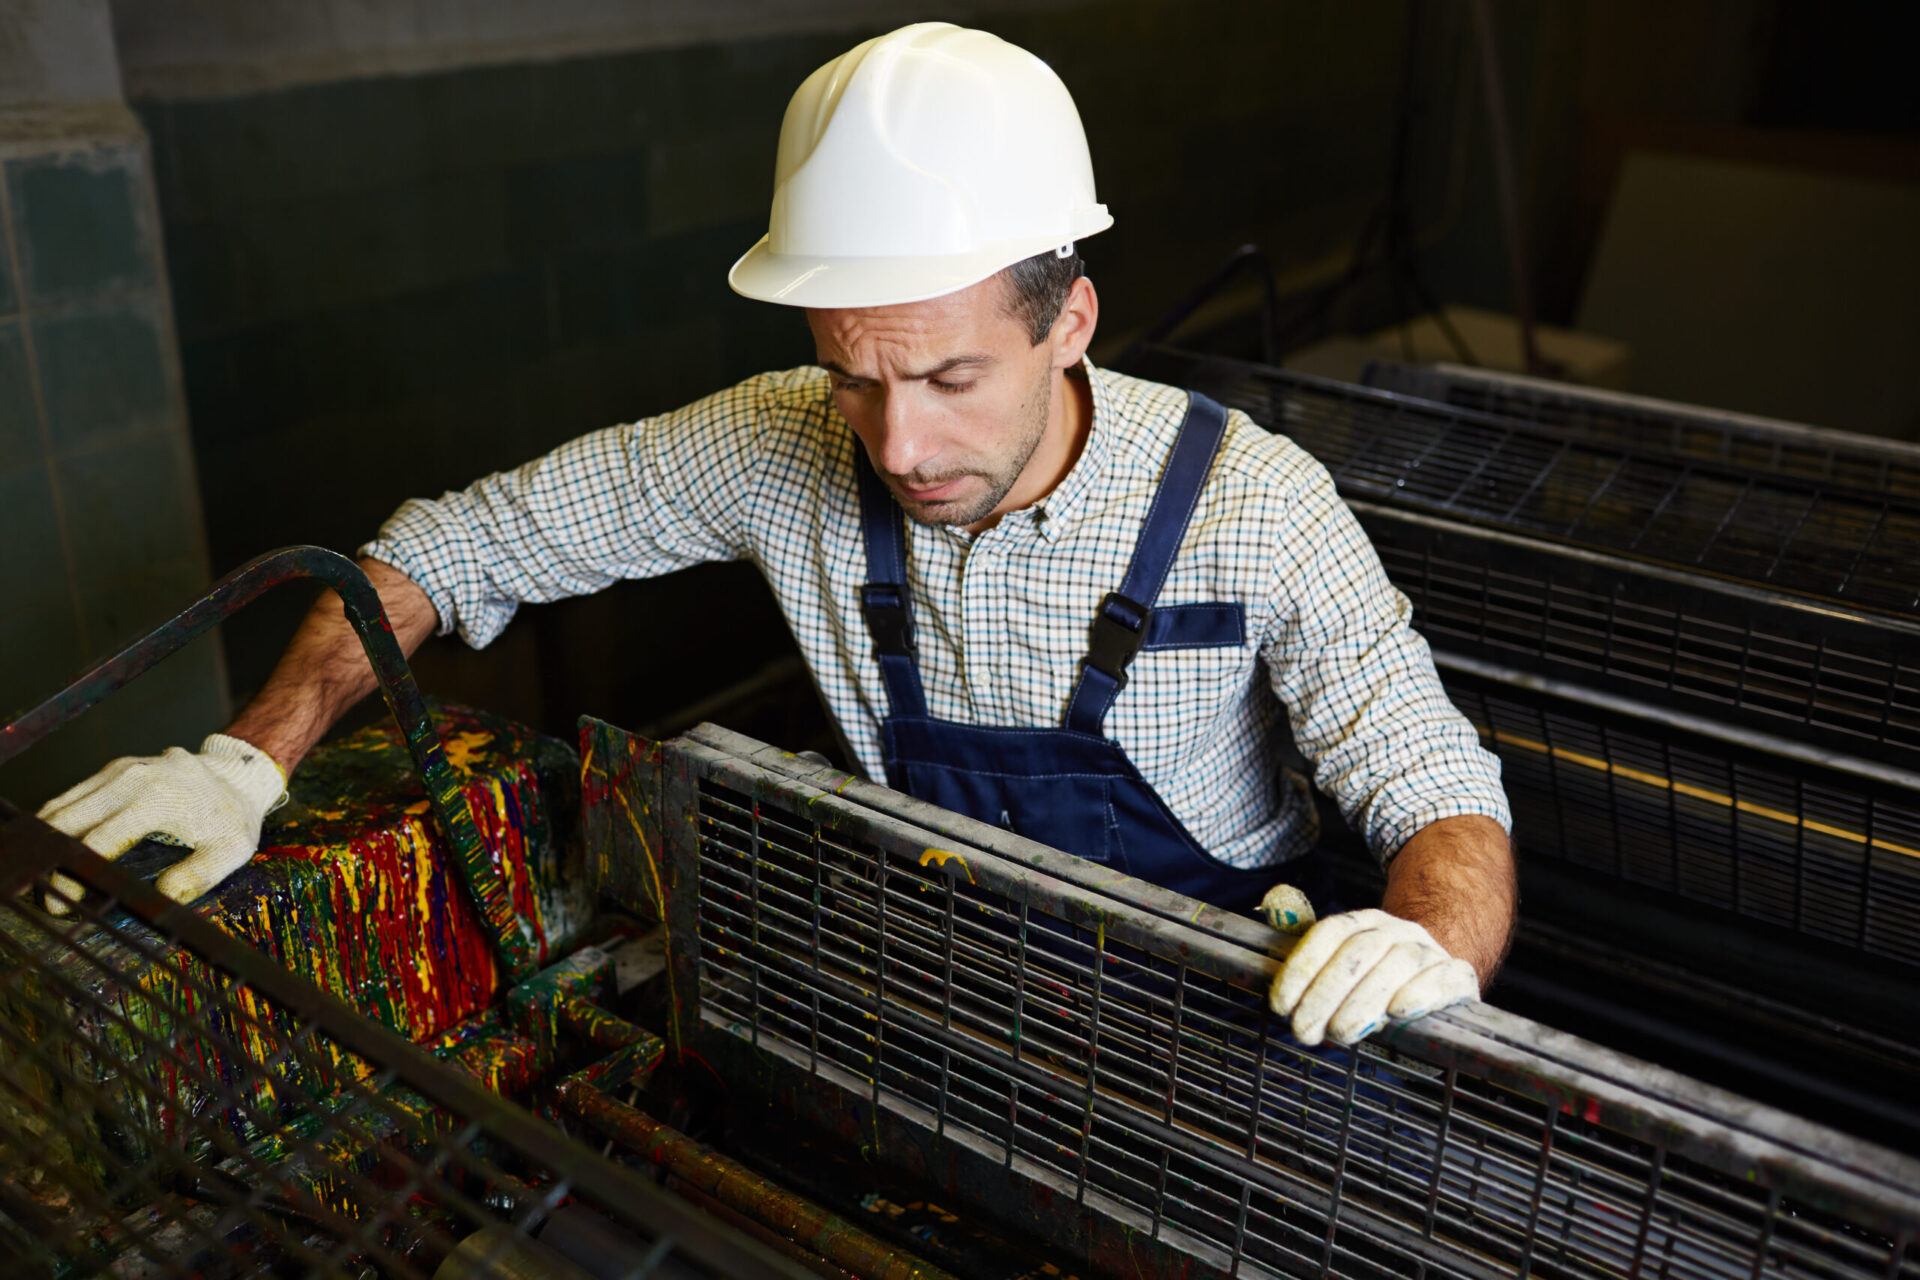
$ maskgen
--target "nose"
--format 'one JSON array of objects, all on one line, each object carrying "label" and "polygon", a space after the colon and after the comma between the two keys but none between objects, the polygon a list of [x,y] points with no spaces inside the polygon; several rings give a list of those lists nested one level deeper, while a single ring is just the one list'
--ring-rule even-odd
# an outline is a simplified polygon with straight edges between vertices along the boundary
[{"label": "nose", "polygon": [[874,461],[882,471],[895,476],[908,475],[933,459],[937,451],[937,443],[915,401],[912,387],[896,387],[883,390],[878,437],[873,444]]}]

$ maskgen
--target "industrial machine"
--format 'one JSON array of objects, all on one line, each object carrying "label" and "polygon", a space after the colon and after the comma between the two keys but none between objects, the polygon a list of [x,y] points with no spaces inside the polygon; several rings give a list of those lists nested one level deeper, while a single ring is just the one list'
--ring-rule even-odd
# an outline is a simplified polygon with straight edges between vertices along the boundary
[{"label": "industrial machine", "polygon": [[[1562,408],[1540,420],[1430,400],[1169,348],[1146,348],[1133,366],[1144,375],[1208,391],[1304,446],[1325,464],[1413,607],[1450,694],[1502,760],[1522,855],[1523,933],[1498,995],[1503,1004],[1879,1140],[1920,1148],[1920,950],[1920,514],[1903,477],[1920,473],[1920,448],[1561,389],[1551,392]],[[1508,382],[1473,374],[1470,399],[1522,415],[1532,403],[1488,398]],[[1427,371],[1394,375],[1400,384],[1435,389]]]},{"label": "industrial machine", "polygon": [[[1563,512],[1584,531],[1626,527],[1550,467],[1603,444],[1557,436],[1536,484],[1513,466],[1531,427],[1473,411],[1208,359],[1182,377],[1292,432],[1327,460],[1428,629],[1450,690],[1505,762],[1521,825],[1527,933],[1495,1000],[1390,1028],[1354,1051],[1297,1046],[1267,1012],[1265,994],[1289,937],[709,725],[663,743],[583,721],[579,753],[492,716],[423,702],[357,569],[313,548],[276,553],[230,576],[171,624],[0,732],[4,760],[279,580],[317,575],[343,594],[397,721],[329,744],[302,767],[253,864],[191,910],[161,900],[144,882],[172,852],[148,845],[111,864],[24,814],[0,814],[0,1273],[11,1275],[1104,1276],[1920,1276],[1920,1163],[1885,1144],[1906,1145],[1920,853],[1913,616],[1884,606],[1902,567],[1868,555],[1818,596],[1682,564],[1669,536],[1628,548],[1549,524]],[[1509,524],[1436,504],[1429,462],[1475,431],[1503,484]],[[1786,1106],[1772,1107],[1556,1029],[1562,1014],[1720,1072],[1743,1070]],[[1456,473],[1447,492],[1494,503],[1481,479]],[[1874,538],[1906,517],[1890,493]],[[1365,893],[1365,862],[1349,859],[1349,896]],[[1748,544],[1732,517],[1709,546]]]}]

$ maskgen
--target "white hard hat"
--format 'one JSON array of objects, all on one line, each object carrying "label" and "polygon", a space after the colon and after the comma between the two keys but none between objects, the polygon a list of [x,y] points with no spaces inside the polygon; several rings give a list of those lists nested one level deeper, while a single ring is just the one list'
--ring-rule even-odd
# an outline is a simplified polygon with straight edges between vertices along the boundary
[{"label": "white hard hat", "polygon": [[1044,61],[994,35],[945,23],[919,23],[865,42],[811,74],[793,96],[782,123],[769,232],[733,266],[728,279],[736,292],[760,300],[809,307],[877,306],[916,301],[966,288],[1027,257],[1068,245],[1113,224],[1105,206],[1095,201],[1091,161],[1079,116],[1064,85]]}]

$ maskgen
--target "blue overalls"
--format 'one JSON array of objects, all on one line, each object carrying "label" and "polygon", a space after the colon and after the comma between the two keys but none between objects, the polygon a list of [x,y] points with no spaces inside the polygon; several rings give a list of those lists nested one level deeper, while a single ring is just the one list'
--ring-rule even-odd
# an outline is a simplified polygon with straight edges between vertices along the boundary
[{"label": "blue overalls", "polygon": [[1315,855],[1278,868],[1242,869],[1222,864],[1197,843],[1114,741],[1103,735],[1104,717],[1127,681],[1126,667],[1142,649],[1178,648],[1211,619],[1242,609],[1238,604],[1187,605],[1156,612],[1154,606],[1224,435],[1227,411],[1194,393],[1121,585],[1102,600],[1092,622],[1091,643],[1060,728],[972,726],[930,717],[918,669],[906,572],[904,516],[857,443],[855,451],[868,575],[861,600],[891,708],[880,729],[888,783],[892,788],[1228,910],[1249,911],[1277,881],[1293,881],[1318,905],[1325,896],[1323,859]]}]

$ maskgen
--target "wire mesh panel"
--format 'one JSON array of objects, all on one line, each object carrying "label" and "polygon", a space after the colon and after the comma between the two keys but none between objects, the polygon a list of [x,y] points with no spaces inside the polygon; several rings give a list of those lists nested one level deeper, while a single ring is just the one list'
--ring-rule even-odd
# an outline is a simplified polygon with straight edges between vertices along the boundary
[{"label": "wire mesh panel", "polygon": [[1579,429],[1530,423],[1236,361],[1151,348],[1135,367],[1146,376],[1205,391],[1301,444],[1329,469],[1343,496],[1409,507],[1900,613],[1920,613],[1920,499],[1790,474],[1750,472],[1714,459],[1676,454],[1644,444],[1596,439]]},{"label": "wire mesh panel", "polygon": [[1393,582],[1416,606],[1415,625],[1437,646],[1549,673],[1767,732],[1920,770],[1920,626],[1908,620],[1814,604],[1800,597],[1598,554],[1365,502],[1351,503]]},{"label": "wire mesh panel", "polygon": [[[1453,698],[1503,763],[1503,780],[1517,811],[1516,834],[1528,856],[1553,858],[1875,955],[1920,966],[1920,629],[1905,620],[1816,606],[1797,598],[1367,503],[1354,508],[1392,579],[1414,605],[1414,623],[1432,644]],[[1539,677],[1552,677],[1563,696],[1551,697]],[[1618,695],[1581,705],[1591,689]]]},{"label": "wire mesh panel", "polygon": [[[0,1269],[8,1276],[436,1275],[575,1274],[536,1238],[563,1204],[589,1204],[645,1247],[632,1275],[801,1275],[592,1150],[575,1144],[242,944],[32,819],[16,817],[0,829],[7,879],[0,889],[0,1224]],[[19,888],[56,865],[88,887],[84,898],[54,895],[64,915],[41,910],[41,888],[17,897]]]},{"label": "wire mesh panel", "polygon": [[[680,959],[697,974],[700,1026],[798,1072],[841,1099],[855,1132],[880,1111],[909,1118],[1071,1219],[1091,1214],[1103,1231],[1156,1241],[1211,1275],[1920,1276],[1920,1165],[1479,1005],[1390,1030],[1352,1052],[1301,1048],[1270,1023],[1263,998],[1280,935],[960,818],[940,834],[861,802],[880,790],[824,769],[807,776],[762,766],[704,732],[663,746],[662,829],[677,895],[669,914]],[[973,827],[1000,852],[954,838]]]},{"label": "wire mesh panel", "polygon": [[1763,924],[1911,966],[1920,966],[1920,794],[1690,731],[1643,709],[1549,696],[1512,675],[1436,652],[1448,695],[1502,762],[1502,780],[1514,810],[1516,839],[1527,857],[1559,861],[1739,915]]},{"label": "wire mesh panel", "polygon": [[1368,365],[1361,379],[1367,386],[1538,424],[1573,428],[1594,439],[1649,445],[1676,454],[1720,462],[1753,472],[1786,474],[1920,498],[1920,445],[1623,394],[1508,373],[1450,365],[1422,366],[1379,360]]}]

